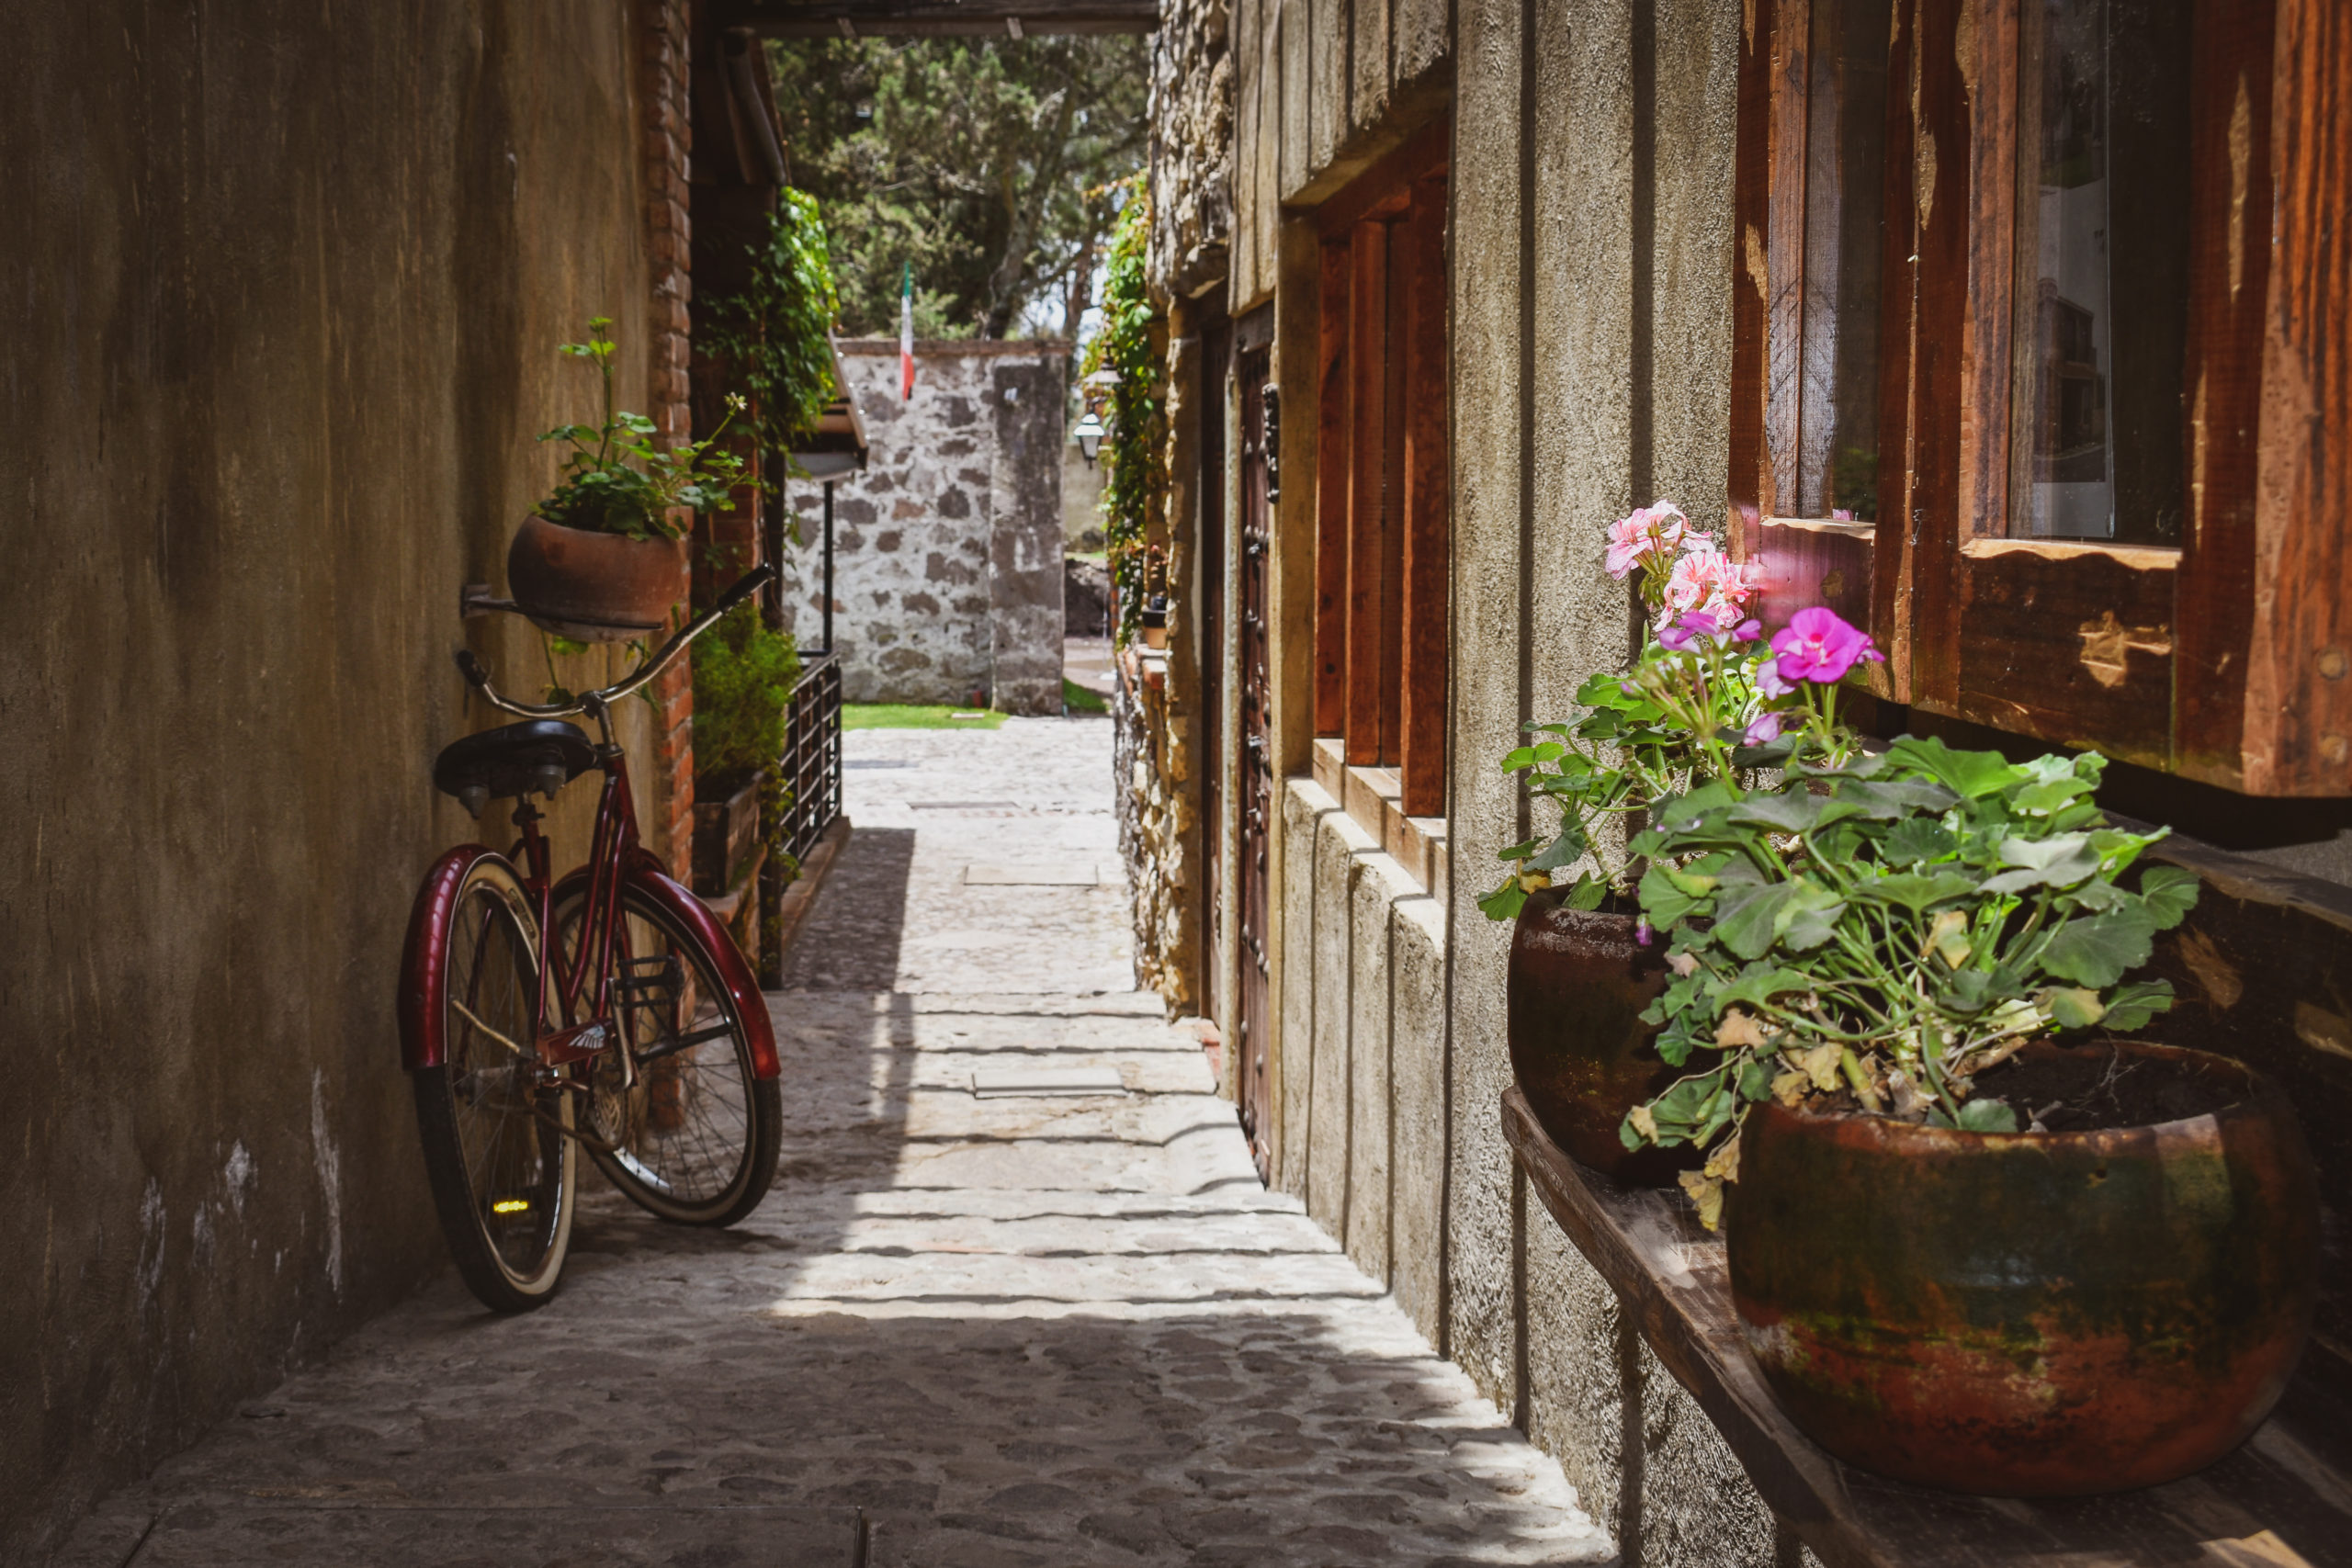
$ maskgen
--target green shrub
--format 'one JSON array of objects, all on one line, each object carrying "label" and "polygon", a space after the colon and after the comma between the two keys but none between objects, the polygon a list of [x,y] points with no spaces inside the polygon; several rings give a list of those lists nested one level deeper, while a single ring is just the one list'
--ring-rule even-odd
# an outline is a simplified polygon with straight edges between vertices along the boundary
[{"label": "green shrub", "polygon": [[767,628],[755,602],[741,604],[695,642],[692,664],[695,699],[694,739],[696,773],[710,778],[743,777],[775,761],[784,749],[787,704],[801,670],[793,637]]}]

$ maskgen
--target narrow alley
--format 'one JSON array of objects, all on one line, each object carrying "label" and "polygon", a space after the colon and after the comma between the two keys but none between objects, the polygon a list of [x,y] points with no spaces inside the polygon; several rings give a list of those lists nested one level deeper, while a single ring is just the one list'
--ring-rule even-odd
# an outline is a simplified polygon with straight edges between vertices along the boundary
[{"label": "narrow alley", "polygon": [[[254,1562],[751,1565],[868,1562],[925,1568],[1091,1564],[1553,1563],[1608,1561],[1612,1551],[1561,1476],[1288,1198],[1263,1190],[1195,1037],[1133,987],[1110,796],[1112,728],[1105,720],[1012,719],[995,730],[856,729],[847,736],[850,841],[790,953],[786,990],[771,995],[786,1066],[784,1170],[760,1213],[731,1232],[662,1226],[599,1188],[585,1206],[564,1293],[543,1312],[504,1319],[481,1311],[452,1274],[379,1319],[88,1519],[61,1562],[164,1568]],[[1088,1069],[1115,1072],[1117,1089],[1039,1093]]]}]

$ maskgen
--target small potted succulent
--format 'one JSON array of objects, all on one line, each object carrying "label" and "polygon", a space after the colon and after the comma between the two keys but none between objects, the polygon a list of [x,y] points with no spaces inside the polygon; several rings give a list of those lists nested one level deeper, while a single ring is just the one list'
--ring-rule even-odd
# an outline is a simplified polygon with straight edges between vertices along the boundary
[{"label": "small potted succulent", "polygon": [[706,439],[662,450],[655,445],[653,421],[616,408],[609,318],[591,320],[589,343],[563,344],[561,353],[594,363],[604,383],[601,423],[561,425],[538,438],[570,444],[558,487],[525,521],[509,549],[508,578],[514,600],[542,629],[584,642],[629,640],[658,630],[689,589],[686,527],[676,519],[680,511],[731,510],[729,490],[742,479],[743,464],[738,456],[716,445],[726,425]]},{"label": "small potted succulent", "polygon": [[1532,739],[1501,761],[1558,813],[1557,828],[1500,852],[1513,866],[1500,886],[1478,902],[1489,918],[1514,921],[1507,996],[1509,1044],[1516,1078],[1533,1113],[1554,1141],[1578,1162],[1630,1182],[1668,1183],[1691,1163],[1687,1151],[1626,1150],[1617,1134],[1626,1111],[1673,1080],[1646,1043],[1656,1031],[1640,1018],[1666,982],[1661,952],[1640,928],[1625,842],[1653,805],[1727,773],[1762,700],[1752,676],[1765,651],[1746,610],[1756,591],[1746,570],[1731,561],[1669,502],[1661,501],[1612,524],[1605,568],[1617,580],[1634,577],[1653,631],[1630,671],[1594,674],[1577,694],[1578,718],[1527,726]]},{"label": "small potted succulent", "polygon": [[1868,639],[1825,609],[1800,614],[1757,675],[1770,703],[1743,760],[1783,770],[1770,792],[1716,775],[1670,802],[1629,848],[1643,860],[1641,909],[1663,938],[1670,982],[1649,1013],[1672,1083],[1625,1118],[1623,1144],[1702,1150],[1705,1166],[1680,1178],[1706,1224],[1724,1224],[1734,1303],[1747,1342],[1791,1417],[1834,1455],[1920,1484],[2001,1495],[2075,1495],[2156,1484],[2211,1463],[2248,1435],[2278,1399],[2307,1336],[2315,1296],[2316,1180],[2290,1106],[2242,1065],[2202,1053],[2117,1040],[2170,1006],[2165,982],[2130,978],[2196,900],[2194,874],[2142,858],[2161,836],[2111,826],[2092,799],[2104,764],[2096,754],[2011,761],[1909,736],[1870,754],[1835,720],[1836,677],[1868,651]]}]

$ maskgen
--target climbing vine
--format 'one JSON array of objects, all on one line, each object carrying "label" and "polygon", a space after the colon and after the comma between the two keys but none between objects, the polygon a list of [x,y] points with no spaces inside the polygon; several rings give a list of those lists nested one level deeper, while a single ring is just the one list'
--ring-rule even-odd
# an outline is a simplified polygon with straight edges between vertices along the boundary
[{"label": "climbing vine", "polygon": [[752,245],[752,279],[744,289],[712,300],[701,328],[705,345],[730,362],[732,386],[750,400],[749,429],[763,453],[790,452],[815,427],[835,390],[830,333],[840,309],[826,231],[816,198],[802,190],[782,189],[764,239]]},{"label": "climbing vine", "polygon": [[1147,542],[1166,491],[1165,320],[1152,299],[1146,277],[1146,254],[1150,226],[1150,201],[1137,176],[1126,181],[1130,193],[1120,212],[1107,254],[1102,329],[1089,344],[1081,368],[1086,377],[1108,369],[1117,378],[1110,389],[1102,457],[1107,470],[1102,500],[1106,549],[1118,607],[1117,640],[1122,647],[1134,637],[1146,596]]}]

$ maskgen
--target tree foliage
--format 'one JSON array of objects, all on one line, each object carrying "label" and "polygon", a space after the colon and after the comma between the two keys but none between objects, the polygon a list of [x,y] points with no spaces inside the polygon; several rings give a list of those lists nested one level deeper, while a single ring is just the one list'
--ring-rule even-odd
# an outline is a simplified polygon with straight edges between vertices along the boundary
[{"label": "tree foliage", "polygon": [[835,389],[829,335],[838,310],[836,284],[829,255],[826,229],[814,197],[797,189],[782,190],[764,241],[753,246],[751,279],[742,291],[711,299],[705,309],[704,345],[729,360],[731,386],[749,398],[747,425],[763,451],[789,451],[816,426]]},{"label": "tree foliage", "polygon": [[917,290],[916,332],[924,337],[1010,336],[1034,306],[1059,304],[1063,333],[1074,333],[1101,243],[1118,209],[1114,184],[1141,167],[1147,146],[1147,40],[1128,35],[1024,39],[780,40],[770,45],[777,106],[786,124],[796,182],[818,197],[827,216],[845,332],[887,336],[898,324],[902,265],[910,264]]},{"label": "tree foliage", "polygon": [[1102,457],[1107,468],[1102,498],[1106,547],[1119,606],[1118,641],[1123,645],[1134,635],[1145,595],[1146,541],[1151,530],[1153,509],[1163,502],[1166,489],[1165,322],[1153,299],[1146,277],[1145,261],[1150,230],[1150,203],[1138,177],[1123,186],[1128,198],[1119,213],[1107,257],[1102,329],[1087,345],[1081,370],[1090,378],[1103,370],[1114,372]]}]

